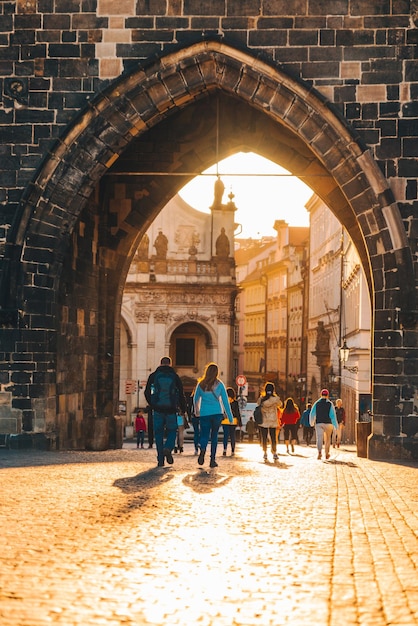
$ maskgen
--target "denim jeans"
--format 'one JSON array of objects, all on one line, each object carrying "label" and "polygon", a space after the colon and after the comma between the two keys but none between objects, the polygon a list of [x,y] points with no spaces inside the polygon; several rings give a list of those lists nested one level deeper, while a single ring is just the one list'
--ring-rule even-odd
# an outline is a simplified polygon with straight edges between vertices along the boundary
[{"label": "denim jeans", "polygon": [[137,445],[138,447],[141,443],[142,447],[144,444],[145,435],[144,431],[140,430],[141,431],[137,431],[136,436]]},{"label": "denim jeans", "polygon": [[194,444],[195,450],[199,450],[198,449],[200,445],[200,418],[196,417],[192,417],[191,419],[192,425],[194,432]]},{"label": "denim jeans", "polygon": [[[154,410],[153,415],[154,435],[157,451],[157,455],[158,463],[164,463],[164,449],[174,450],[177,432],[177,417],[176,413],[168,414],[158,412]],[[166,440],[164,444],[164,436],[166,430]]]},{"label": "denim jeans", "polygon": [[227,449],[228,439],[230,439],[231,443],[231,451],[233,452],[235,451],[236,433],[236,425],[234,424],[224,424],[222,425],[223,431],[223,447],[225,451]]},{"label": "denim jeans", "polygon": [[205,452],[209,442],[211,443],[211,460],[215,460],[218,441],[218,433],[221,422],[223,419],[223,414],[214,414],[216,415],[199,416],[201,429],[200,436],[200,447],[203,452]]}]

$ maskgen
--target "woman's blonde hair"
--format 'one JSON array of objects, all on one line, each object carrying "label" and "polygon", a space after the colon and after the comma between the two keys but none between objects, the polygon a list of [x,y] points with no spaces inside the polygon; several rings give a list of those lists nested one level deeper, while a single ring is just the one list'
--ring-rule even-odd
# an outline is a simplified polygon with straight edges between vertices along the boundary
[{"label": "woman's blonde hair", "polygon": [[210,362],[212,363],[207,364],[203,376],[199,379],[198,383],[204,391],[211,391],[213,388],[218,378],[219,369],[216,363]]}]

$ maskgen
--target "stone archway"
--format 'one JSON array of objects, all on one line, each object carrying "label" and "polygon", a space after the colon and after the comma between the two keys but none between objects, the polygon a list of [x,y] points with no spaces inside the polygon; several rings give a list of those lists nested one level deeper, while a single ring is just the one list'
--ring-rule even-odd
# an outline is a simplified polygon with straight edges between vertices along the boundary
[{"label": "stone archway", "polygon": [[[18,224],[11,232],[8,248],[10,269],[7,307],[19,309],[27,327],[39,335],[40,351],[48,355],[57,370],[42,378],[42,384],[28,384],[27,420],[38,420],[46,431],[57,428],[56,412],[62,433],[68,427],[68,414],[112,414],[116,396],[117,347],[122,285],[137,242],[154,216],[177,189],[179,184],[171,179],[157,180],[152,168],[144,178],[139,195],[117,212],[117,219],[101,219],[99,208],[107,187],[100,182],[116,171],[130,145],[216,94],[235,100],[281,130],[281,140],[268,147],[253,144],[253,148],[302,178],[322,198],[348,230],[360,254],[374,302],[374,399],[376,455],[382,442],[399,435],[402,416],[408,413],[408,399],[402,396],[404,366],[395,381],[388,360],[388,346],[403,364],[409,357],[403,338],[404,329],[415,325],[415,295],[412,257],[399,212],[389,188],[366,146],[362,146],[349,126],[313,90],[271,65],[217,41],[205,41],[154,60],[128,76],[123,76],[95,101],[63,137],[27,191]],[[161,165],[163,173],[198,172],[215,159],[213,150],[196,162],[180,158],[172,146],[171,157]],[[84,273],[76,263],[81,237],[88,260]],[[61,348],[68,357],[60,370],[56,365]],[[70,382],[67,375],[68,370],[79,370]],[[88,342],[85,337],[86,326],[92,332]]]}]

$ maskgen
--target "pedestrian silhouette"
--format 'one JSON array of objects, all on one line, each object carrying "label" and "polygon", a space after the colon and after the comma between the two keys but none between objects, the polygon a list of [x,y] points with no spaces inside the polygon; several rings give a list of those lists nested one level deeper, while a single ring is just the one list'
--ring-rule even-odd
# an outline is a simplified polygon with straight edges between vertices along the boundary
[{"label": "pedestrian silhouette", "polygon": [[259,425],[259,429],[261,437],[261,443],[264,454],[264,460],[267,461],[267,448],[268,438],[270,438],[271,451],[274,460],[278,460],[277,451],[277,431],[279,427],[279,421],[277,408],[282,404],[279,396],[275,392],[275,385],[271,382],[266,382],[265,384],[263,393],[259,397],[257,404],[261,406],[262,421]]},{"label": "pedestrian silhouette", "polygon": [[225,416],[221,423],[223,430],[223,456],[226,456],[227,452],[228,441],[230,441],[231,447],[231,456],[234,456],[235,452],[236,438],[236,433],[237,427],[241,428],[242,422],[239,407],[234,389],[231,386],[226,389],[231,409],[234,418],[232,425],[226,415]]},{"label": "pedestrian silhouette", "polygon": [[233,424],[233,416],[224,383],[218,377],[219,367],[214,363],[209,363],[206,367],[203,375],[199,380],[194,392],[194,408],[195,414],[200,420],[200,451],[198,459],[199,465],[203,465],[206,451],[209,441],[211,445],[210,452],[210,468],[217,467],[216,456],[218,440],[218,432],[225,411],[230,423]]},{"label": "pedestrian silhouette", "polygon": [[294,452],[294,446],[297,440],[298,423],[300,419],[300,413],[298,408],[291,397],[286,399],[284,408],[281,414],[281,422],[284,432],[284,437],[287,453],[289,453],[289,442],[291,447],[291,451]]},{"label": "pedestrian silhouette", "polygon": [[[166,459],[168,464],[173,464],[173,459],[172,452],[175,446],[177,430],[177,416],[179,412],[184,415],[187,411],[186,402],[183,387],[181,380],[171,365],[171,358],[166,356],[161,359],[160,365],[148,378],[144,393],[146,399],[152,410],[153,416],[154,437],[157,449],[157,458],[158,466],[163,466]],[[166,439],[164,443],[164,435],[166,431]]]},{"label": "pedestrian silhouette", "polygon": [[325,445],[325,451],[326,459],[329,459],[331,453],[329,453],[333,429],[338,427],[334,406],[329,399],[329,392],[326,388],[321,391],[321,396],[313,405],[310,414],[310,425],[315,426],[316,438],[318,453],[318,460],[322,459],[322,446]]},{"label": "pedestrian silhouette", "polygon": [[137,448],[139,448],[139,444],[144,449],[144,444],[145,434],[147,427],[144,415],[141,410],[136,414],[135,424],[136,438]]}]

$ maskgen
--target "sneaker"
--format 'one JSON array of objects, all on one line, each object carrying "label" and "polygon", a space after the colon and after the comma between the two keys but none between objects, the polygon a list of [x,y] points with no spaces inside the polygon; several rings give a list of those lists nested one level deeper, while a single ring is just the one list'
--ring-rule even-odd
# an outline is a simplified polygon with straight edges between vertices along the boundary
[{"label": "sneaker", "polygon": [[210,463],[210,467],[213,468],[218,467],[218,463],[213,459],[211,459]]},{"label": "sneaker", "polygon": [[223,451],[223,456],[226,456],[227,452],[226,454],[226,450]]},{"label": "sneaker", "polygon": [[177,447],[174,448],[174,453],[177,453],[178,451]]},{"label": "sneaker", "polygon": [[172,452],[168,449],[164,449],[164,455],[166,459],[168,464],[173,464],[173,459]]},{"label": "sneaker", "polygon": [[199,454],[198,460],[198,464],[201,465],[203,465],[205,456],[205,451],[201,450]]}]

